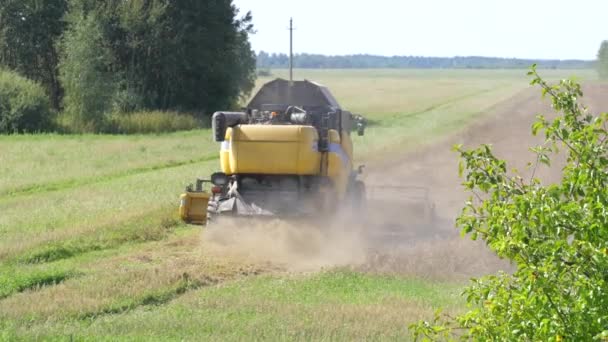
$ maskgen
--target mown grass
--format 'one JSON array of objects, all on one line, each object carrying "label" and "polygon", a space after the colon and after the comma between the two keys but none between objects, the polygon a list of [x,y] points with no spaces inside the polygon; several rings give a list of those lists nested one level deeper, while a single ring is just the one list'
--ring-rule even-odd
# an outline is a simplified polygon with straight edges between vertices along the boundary
[{"label": "mown grass", "polygon": [[186,163],[197,162],[205,158],[212,159],[217,157],[218,145],[212,141],[210,132],[205,130],[158,135],[56,135],[52,134],[36,135],[22,135],[0,136],[0,198],[15,194],[66,187],[127,174],[170,167]]},{"label": "mown grass", "polygon": [[111,255],[125,249],[133,248],[137,244],[154,241],[159,241],[169,238],[176,229],[183,229],[183,224],[171,218],[172,215],[166,216],[166,211],[159,214],[151,214],[139,219],[124,223],[120,226],[109,229],[101,229],[91,234],[54,242],[24,251],[21,255],[16,255],[9,259],[4,260],[0,266],[0,299],[27,290],[37,290],[47,285],[55,285],[70,278],[91,272],[85,268],[80,270],[76,266],[83,262],[88,262],[92,253]]},{"label": "mown grass", "polygon": [[110,228],[135,218],[142,218],[154,212],[173,208],[172,213],[175,217],[179,195],[187,183],[191,182],[198,176],[208,175],[215,167],[216,160],[124,177],[97,183],[45,193],[35,193],[22,196],[0,199],[0,235],[0,260],[9,256],[40,245],[60,240],[68,240],[76,236],[91,234],[103,227]]},{"label": "mown grass", "polygon": [[[190,339],[239,340],[253,336],[259,339],[331,340],[336,339],[406,339],[406,324],[421,317],[429,317],[437,305],[459,310],[458,284],[340,270],[308,275],[287,275],[275,266],[228,258],[210,252],[200,238],[199,229],[175,223],[178,196],[186,184],[219,168],[217,157],[218,144],[212,141],[209,129],[175,133],[152,135],[42,135],[0,136],[0,298],[0,340],[31,339],[181,340]],[[295,75],[319,81],[329,87],[344,107],[368,116],[373,122],[364,138],[354,137],[356,155],[365,160],[384,151],[400,152],[455,132],[489,111],[491,107],[528,87],[524,71],[381,70],[299,71]],[[555,71],[549,77],[566,77],[571,72]],[[581,77],[591,77],[585,70]]]},{"label": "mown grass", "polygon": [[408,323],[433,312],[439,306],[447,307],[447,311],[458,311],[462,302],[458,295],[460,285],[448,283],[435,283],[393,276],[381,276],[357,273],[349,270],[337,270],[308,275],[252,277],[188,292],[163,306],[141,307],[126,312],[99,316],[94,320],[70,319],[52,324],[32,324],[26,330],[21,328],[13,321],[5,321],[6,331],[15,337],[45,339],[63,338],[112,340],[116,339],[137,340],[244,340],[351,340],[408,339],[407,327]]},{"label": "mown grass", "polygon": [[[259,266],[236,260],[224,259],[209,253],[201,246],[199,232],[185,228],[177,228],[173,234],[160,241],[150,241],[139,245],[133,244],[124,244],[113,249],[97,250],[48,263],[27,265],[13,264],[4,264],[0,270],[15,279],[14,284],[6,287],[7,296],[0,303],[0,321],[8,320],[24,324],[50,322],[61,322],[67,320],[90,320],[103,316],[129,311],[139,307],[161,305],[191,290],[223,281],[262,272]],[[43,285],[28,280],[42,274],[59,274],[60,270],[76,276],[64,278],[62,283],[52,286],[36,286]]]},{"label": "mown grass", "polygon": [[175,207],[169,208],[150,212],[109,227],[103,227],[83,235],[76,235],[70,238],[47,242],[37,247],[27,249],[20,255],[15,256],[10,260],[19,264],[35,264],[46,263],[69,258],[85,253],[116,248],[125,244],[131,244],[152,241],[159,241],[168,237],[175,228],[185,225],[174,216]]}]

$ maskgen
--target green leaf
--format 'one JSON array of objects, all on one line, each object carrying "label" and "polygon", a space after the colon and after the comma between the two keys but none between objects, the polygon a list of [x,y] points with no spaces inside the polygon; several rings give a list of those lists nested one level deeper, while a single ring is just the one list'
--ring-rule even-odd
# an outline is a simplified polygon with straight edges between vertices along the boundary
[{"label": "green leaf", "polygon": [[544,127],[544,124],[542,122],[538,121],[536,121],[532,126],[532,133],[535,137],[537,135],[538,131]]}]

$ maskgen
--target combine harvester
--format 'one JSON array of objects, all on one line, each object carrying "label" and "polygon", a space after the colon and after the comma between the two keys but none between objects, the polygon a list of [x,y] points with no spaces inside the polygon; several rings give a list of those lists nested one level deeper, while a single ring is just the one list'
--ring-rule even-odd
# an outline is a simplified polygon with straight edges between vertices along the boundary
[{"label": "combine harvester", "polygon": [[434,211],[426,189],[412,186],[378,185],[366,188],[360,177],[364,166],[353,168],[353,144],[350,133],[356,131],[360,136],[364,134],[366,123],[364,118],[342,109],[327,88],[314,82],[277,79],[264,85],[252,99],[243,112],[216,112],[212,118],[213,135],[216,141],[221,143],[220,157],[221,171],[211,175],[210,179],[198,179],[195,185],[189,185],[181,196],[180,216],[187,223],[205,225],[222,217],[273,217],[289,220],[305,219],[326,225],[337,219],[339,224],[362,230],[368,239],[390,244],[416,240],[434,234]]},{"label": "combine harvester", "polygon": [[[299,218],[313,219],[325,226],[336,218],[339,224],[362,227],[372,239],[392,242],[408,240],[414,236],[428,236],[436,227],[434,209],[428,197],[428,190],[409,186],[382,185],[369,188],[370,200],[366,195],[366,185],[359,179],[364,167],[353,168],[353,144],[350,133],[356,131],[359,136],[365,135],[366,119],[343,109],[326,87],[311,81],[293,81],[292,38],[290,34],[290,80],[277,79],[264,85],[241,112],[216,112],[212,118],[213,137],[221,144],[220,155],[221,172],[216,172],[208,179],[197,179],[196,185],[189,185],[181,196],[179,212],[183,221],[191,224],[206,225],[222,217],[276,217],[289,220]],[[290,19],[290,32],[294,31]]]},{"label": "combine harvester", "polygon": [[[325,217],[333,215],[344,208],[360,211],[364,209],[365,193],[364,183],[357,178],[363,167],[353,170],[353,145],[350,132],[356,130],[359,135],[364,135],[365,121],[362,117],[342,109],[327,88],[314,82],[277,79],[264,85],[252,99],[243,112],[216,112],[212,118],[213,136],[217,142],[221,142],[220,161],[222,171],[212,174],[210,180],[198,179],[195,186],[190,185],[181,197],[180,216],[186,222],[194,224],[206,224],[219,216],[275,216],[283,218],[290,217]],[[210,183],[210,189],[205,189],[204,183]]]}]

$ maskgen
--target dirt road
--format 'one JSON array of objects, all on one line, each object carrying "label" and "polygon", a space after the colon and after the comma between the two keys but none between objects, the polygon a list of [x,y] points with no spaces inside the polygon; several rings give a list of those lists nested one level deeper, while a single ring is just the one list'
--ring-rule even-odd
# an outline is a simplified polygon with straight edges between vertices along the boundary
[{"label": "dirt road", "polygon": [[[527,163],[535,159],[529,148],[543,142],[542,137],[534,137],[531,133],[531,127],[537,115],[542,114],[550,117],[554,115],[548,99],[541,99],[538,88],[530,88],[518,94],[512,98],[493,107],[489,113],[463,131],[448,137],[437,143],[400,156],[396,165],[383,161],[368,166],[367,184],[384,184],[388,183],[404,186],[414,186],[428,189],[429,199],[434,205],[436,213],[441,219],[436,231],[432,233],[436,239],[423,238],[415,244],[391,253],[382,253],[367,266],[372,271],[384,270],[416,275],[452,279],[478,275],[510,267],[507,263],[499,260],[480,243],[459,238],[454,223],[468,196],[460,185],[462,180],[458,178],[458,154],[451,151],[452,145],[459,144],[471,148],[484,144],[492,144],[496,156],[507,161],[509,169],[516,168],[525,177],[529,177],[531,172],[527,167]],[[583,87],[584,95],[583,102],[593,114],[608,110],[608,85],[591,84]],[[564,155],[557,155],[552,168],[542,167],[536,170],[536,175],[544,182],[558,182],[562,174],[559,164],[563,162]],[[422,215],[408,210],[402,210],[402,217],[384,218],[393,221],[411,222],[411,215]],[[420,239],[425,234],[418,234]]]},{"label": "dirt road", "polygon": [[[448,219],[454,219],[459,212],[467,196],[462,190],[461,181],[458,177],[458,155],[450,150],[453,145],[460,144],[470,148],[485,144],[491,144],[496,155],[508,162],[508,169],[516,168],[524,175],[530,174],[526,169],[527,162],[535,160],[528,148],[543,142],[542,137],[534,137],[531,133],[531,127],[538,113],[550,117],[553,113],[548,99],[541,99],[538,88],[530,88],[505,101],[494,106],[489,114],[463,131],[455,134],[437,143],[403,155],[395,167],[383,162],[369,165],[368,184],[389,182],[398,184],[421,186],[429,189],[431,199],[435,204],[439,215]],[[583,87],[584,95],[582,102],[587,105],[593,114],[608,110],[608,85],[592,84]],[[537,174],[543,181],[552,182],[559,180],[561,172],[559,166],[549,169],[545,168],[537,170]]]}]

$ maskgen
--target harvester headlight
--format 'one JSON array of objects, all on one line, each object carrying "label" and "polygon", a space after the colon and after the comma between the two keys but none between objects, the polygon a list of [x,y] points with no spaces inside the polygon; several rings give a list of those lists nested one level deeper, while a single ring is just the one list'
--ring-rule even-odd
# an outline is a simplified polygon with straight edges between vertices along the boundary
[{"label": "harvester headlight", "polygon": [[211,175],[211,181],[214,185],[222,187],[226,185],[228,182],[228,177],[225,173],[221,172],[216,172]]}]

